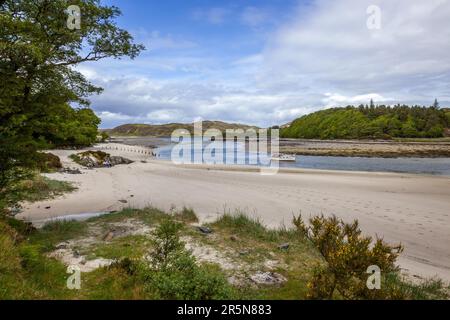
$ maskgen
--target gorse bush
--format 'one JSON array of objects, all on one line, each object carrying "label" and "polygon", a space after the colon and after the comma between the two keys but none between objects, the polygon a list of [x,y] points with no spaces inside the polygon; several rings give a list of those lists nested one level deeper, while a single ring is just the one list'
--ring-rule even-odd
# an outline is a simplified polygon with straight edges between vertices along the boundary
[{"label": "gorse bush", "polygon": [[369,266],[376,266],[380,268],[382,277],[398,272],[398,268],[395,264],[397,258],[403,249],[401,245],[391,246],[377,238],[374,242],[371,237],[363,236],[357,221],[346,223],[334,216],[327,218],[322,215],[310,218],[310,225],[306,226],[301,217],[294,218],[294,224],[299,232],[313,243],[326,261],[326,266],[318,267],[315,271],[312,279],[308,285],[310,290],[308,297],[312,299],[332,299],[336,291],[343,297],[348,299],[393,298],[404,298],[403,294],[393,286],[381,286],[381,289],[369,290],[367,286],[367,280],[370,274],[366,273]]},{"label": "gorse bush", "polygon": [[191,300],[228,299],[233,296],[233,290],[218,266],[204,264],[198,265],[195,259],[190,252],[185,249],[184,244],[179,238],[179,232],[182,225],[169,219],[165,219],[153,233],[154,239],[153,241],[154,247],[148,258],[148,262],[141,263],[138,268],[127,266],[131,270],[137,270],[137,274],[142,277],[145,284],[145,288],[155,299],[186,299]]}]

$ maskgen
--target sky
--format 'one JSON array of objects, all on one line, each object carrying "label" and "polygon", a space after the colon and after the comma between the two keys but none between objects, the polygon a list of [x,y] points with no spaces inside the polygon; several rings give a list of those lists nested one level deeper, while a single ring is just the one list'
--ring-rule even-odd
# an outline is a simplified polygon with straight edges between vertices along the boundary
[{"label": "sky", "polygon": [[105,89],[101,95],[91,97],[92,107],[102,121],[101,128],[111,128],[124,123],[140,123],[159,124],[171,122],[189,122],[201,120],[217,120],[250,124],[265,127],[287,123],[300,116],[325,108],[369,103],[370,99],[379,104],[395,104],[399,103],[429,105],[437,98],[442,106],[450,106],[450,0],[213,0],[105,0],[101,3],[118,6],[123,14],[117,21],[119,26],[129,31],[137,42],[145,45],[146,49],[137,59],[110,59],[78,65],[78,69],[93,83]]}]

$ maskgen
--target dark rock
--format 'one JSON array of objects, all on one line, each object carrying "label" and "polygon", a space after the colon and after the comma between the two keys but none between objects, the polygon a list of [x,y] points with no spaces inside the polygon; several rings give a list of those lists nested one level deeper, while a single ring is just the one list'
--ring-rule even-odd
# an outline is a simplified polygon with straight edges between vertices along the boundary
[{"label": "dark rock", "polygon": [[285,277],[280,274],[272,272],[262,272],[260,271],[249,277],[255,283],[259,285],[279,285],[287,281]]},{"label": "dark rock", "polygon": [[64,168],[59,171],[59,172],[63,173],[72,174],[82,174],[82,172],[77,168],[74,169],[70,168]]},{"label": "dark rock", "polygon": [[50,209],[52,207],[50,206],[46,206],[45,209]]},{"label": "dark rock", "polygon": [[119,226],[117,227],[115,227],[108,231],[102,238],[105,241],[109,241],[117,237],[119,237],[127,234],[127,228],[126,228]]},{"label": "dark rock", "polygon": [[202,226],[201,226],[197,228],[199,229],[198,230],[204,234],[208,234],[212,233],[212,230],[210,228]]},{"label": "dark rock", "polygon": [[133,161],[119,156],[110,156],[109,159],[110,164],[113,166],[121,164],[129,164],[133,163]]},{"label": "dark rock", "polygon": [[75,162],[88,168],[110,167],[121,164],[128,164],[133,163],[133,161],[119,156],[111,156],[110,154],[100,151],[95,151],[89,150],[91,151],[86,151],[79,153],[71,155],[70,158],[75,161]]},{"label": "dark rock", "polygon": [[17,207],[10,208],[8,211],[8,215],[12,216],[13,217],[22,212],[22,209],[23,208],[15,206]]},{"label": "dark rock", "polygon": [[57,245],[56,246],[55,248],[59,250],[60,249],[66,249],[68,248],[68,244],[64,242],[62,243],[61,243]]}]

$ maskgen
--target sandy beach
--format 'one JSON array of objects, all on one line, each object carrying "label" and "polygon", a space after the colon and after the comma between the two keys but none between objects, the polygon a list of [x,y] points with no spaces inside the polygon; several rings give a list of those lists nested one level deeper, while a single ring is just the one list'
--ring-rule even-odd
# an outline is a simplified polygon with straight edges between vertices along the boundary
[{"label": "sandy beach", "polygon": [[58,216],[119,210],[125,207],[139,208],[152,206],[167,210],[185,206],[193,208],[202,221],[212,221],[225,212],[241,211],[258,218],[271,227],[290,224],[293,215],[302,214],[305,218],[322,213],[326,215],[334,214],[347,221],[358,219],[364,232],[373,236],[377,235],[392,243],[401,242],[406,248],[399,261],[401,266],[409,275],[424,278],[436,276],[450,282],[450,177],[403,174],[311,170],[301,169],[281,169],[278,174],[265,176],[250,167],[177,166],[169,162],[149,159],[149,155],[127,151],[123,150],[107,150],[113,155],[118,155],[134,160],[133,164],[116,166],[112,168],[84,169],[72,162],[68,157],[74,150],[52,150],[60,158],[65,167],[80,168],[83,174],[56,173],[47,175],[53,179],[74,182],[79,190],[55,199],[24,205],[24,211],[17,217],[35,222]]}]

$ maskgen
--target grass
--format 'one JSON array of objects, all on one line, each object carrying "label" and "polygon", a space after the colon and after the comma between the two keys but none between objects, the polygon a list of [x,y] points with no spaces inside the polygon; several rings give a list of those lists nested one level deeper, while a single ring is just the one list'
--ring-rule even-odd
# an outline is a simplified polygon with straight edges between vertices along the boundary
[{"label": "grass", "polygon": [[119,222],[129,218],[137,219],[146,224],[150,226],[154,225],[158,223],[163,219],[167,218],[167,214],[160,210],[155,208],[135,209],[130,208],[126,208],[121,211],[95,217],[91,218],[86,221],[88,223],[96,222],[101,223],[110,223]]},{"label": "grass", "polygon": [[183,207],[183,209],[179,212],[175,212],[173,215],[176,220],[181,221],[187,223],[196,223],[199,221],[197,216],[192,208]]},{"label": "grass", "polygon": [[442,280],[438,279],[427,279],[421,283],[413,283],[404,279],[397,274],[389,274],[385,280],[385,285],[398,288],[406,296],[413,300],[435,300],[450,299],[450,285],[445,285]]},{"label": "grass", "polygon": [[[197,236],[200,240],[220,250],[226,249],[232,252],[245,253],[237,258],[258,269],[264,269],[264,263],[268,261],[279,261],[281,266],[273,270],[286,277],[288,281],[282,286],[277,286],[245,289],[244,297],[254,299],[305,299],[307,290],[307,283],[312,274],[313,269],[319,264],[323,263],[322,259],[318,253],[311,244],[294,230],[285,228],[273,229],[266,228],[259,220],[251,218],[239,212],[235,215],[225,214],[215,222],[207,225],[214,230],[215,237],[209,239]],[[289,249],[280,249],[281,244],[289,244]]]},{"label": "grass", "polygon": [[66,277],[66,267],[58,261],[46,258],[42,253],[40,246],[31,244],[20,234],[14,227],[10,226],[7,220],[0,218],[0,260],[0,300],[15,299],[69,299],[73,298],[72,292],[67,289],[65,285]]},{"label": "grass", "polygon": [[47,252],[53,249],[55,245],[61,242],[86,235],[88,228],[86,223],[78,221],[69,221],[60,220],[48,223],[43,227],[37,231],[32,233],[29,237],[29,242],[36,245],[40,247],[42,252]]},{"label": "grass", "polygon": [[[107,241],[100,240],[85,248],[80,249],[80,253],[90,259],[101,257],[119,261],[111,266],[97,269],[91,272],[82,274],[82,289],[71,291],[66,288],[66,266],[54,259],[47,258],[46,253],[54,249],[57,244],[64,241],[92,236],[91,232],[93,227],[104,231],[121,222],[135,220],[152,228],[167,220],[183,221],[183,228],[179,231],[181,236],[188,237],[202,246],[208,246],[224,254],[238,265],[244,266],[242,270],[221,270],[218,265],[205,266],[195,272],[204,272],[205,279],[222,275],[227,277],[237,272],[242,276],[247,277],[256,271],[267,271],[266,261],[279,261],[273,270],[287,278],[287,282],[280,286],[256,287],[245,283],[233,289],[227,289],[227,294],[239,299],[305,299],[308,289],[307,285],[315,268],[325,262],[313,245],[296,231],[285,228],[275,230],[266,228],[262,223],[241,213],[234,215],[226,214],[216,221],[205,225],[212,230],[212,234],[204,235],[192,224],[198,221],[194,211],[185,208],[179,212],[171,214],[152,208],[140,210],[129,209],[83,221],[57,221],[49,223],[39,230],[33,230],[17,220],[0,218],[0,299],[156,299],[161,297],[158,290],[166,287],[165,280],[175,286],[179,279],[170,273],[148,282],[152,273],[148,271],[143,272],[129,266],[141,263],[143,256],[147,255],[153,247],[152,239],[145,235],[127,235]],[[441,280],[429,280],[420,284],[414,284],[406,281],[398,275],[394,274],[386,278],[384,285],[399,288],[410,299],[448,299],[450,290]],[[289,244],[288,249],[281,249],[280,244]],[[157,290],[151,287],[152,283],[159,286]],[[183,285],[190,285],[188,281]]]},{"label": "grass", "polygon": [[21,200],[24,201],[35,202],[53,198],[64,194],[65,193],[72,192],[77,189],[73,184],[67,182],[49,179],[38,174],[36,174],[33,179],[23,181],[19,186]]},{"label": "grass", "polygon": [[80,165],[86,166],[86,162],[82,159],[84,159],[88,157],[93,157],[97,162],[97,164],[103,164],[105,158],[109,157],[109,154],[106,153],[102,151],[98,151],[88,150],[90,151],[79,152],[81,153],[72,154],[68,157],[76,163]]},{"label": "grass", "polygon": [[129,236],[118,238],[113,240],[109,243],[101,244],[92,249],[91,254],[87,257],[102,257],[108,259],[122,259],[126,258],[133,259],[140,259],[148,252],[151,247],[151,242],[148,237],[143,236],[139,235]]}]

